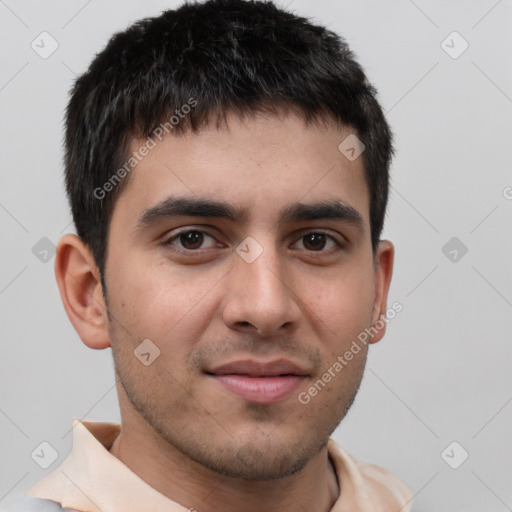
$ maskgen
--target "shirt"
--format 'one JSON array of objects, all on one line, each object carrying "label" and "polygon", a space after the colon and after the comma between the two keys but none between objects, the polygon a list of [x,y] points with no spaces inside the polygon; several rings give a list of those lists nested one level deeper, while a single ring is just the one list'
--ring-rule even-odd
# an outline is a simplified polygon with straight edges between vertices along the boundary
[{"label": "shirt", "polygon": [[[120,424],[84,422],[73,419],[73,444],[71,452],[57,469],[50,473],[28,490],[19,510],[25,512],[50,512],[66,510],[94,512],[187,512],[195,509],[183,507],[154,489],[108,451],[121,428]],[[327,449],[335,471],[341,493],[330,512],[410,512],[412,497],[410,490],[397,478],[387,470],[378,466],[356,461],[333,440],[329,438]]]}]

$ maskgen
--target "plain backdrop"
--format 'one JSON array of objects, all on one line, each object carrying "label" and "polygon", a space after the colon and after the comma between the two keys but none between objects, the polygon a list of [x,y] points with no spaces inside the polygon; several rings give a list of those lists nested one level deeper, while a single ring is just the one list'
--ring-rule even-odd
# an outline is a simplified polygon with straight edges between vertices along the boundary
[{"label": "plain backdrop", "polygon": [[[346,38],[376,88],[395,135],[397,151],[392,168],[392,189],[384,236],[396,246],[395,268],[389,300],[403,303],[403,309],[389,325],[385,339],[371,347],[367,371],[356,403],[332,437],[358,459],[382,465],[396,473],[414,492],[415,511],[464,512],[512,510],[512,390],[511,353],[512,311],[511,232],[512,206],[511,137],[512,132],[511,1],[371,0],[287,0],[277,3],[327,26]],[[180,5],[175,1],[0,0],[0,216],[1,238],[0,296],[1,323],[0,390],[0,507],[59,465],[71,447],[71,417],[97,421],[120,421],[110,351],[94,351],[84,347],[62,308],[54,277],[52,247],[64,233],[74,231],[63,187],[62,147],[63,113],[71,85],[113,34],[140,19]],[[57,451],[58,459],[47,469],[40,468],[32,454],[45,441]],[[31,46],[45,31],[59,44],[53,54],[44,59]]]}]

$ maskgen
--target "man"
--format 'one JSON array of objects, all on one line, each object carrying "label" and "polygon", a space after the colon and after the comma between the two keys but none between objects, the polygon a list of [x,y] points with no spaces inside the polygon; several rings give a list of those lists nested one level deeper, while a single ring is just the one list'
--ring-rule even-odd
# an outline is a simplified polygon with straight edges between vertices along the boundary
[{"label": "man", "polygon": [[60,241],[54,269],[65,310],[83,342],[92,349],[112,348],[122,425],[73,421],[73,449],[65,461],[28,491],[22,510],[139,511],[220,511],[396,512],[410,510],[411,494],[405,485],[383,468],[357,462],[329,437],[353,403],[363,374],[368,346],[382,338],[390,311],[386,301],[393,267],[393,244],[380,239],[387,202],[388,171],[392,154],[391,134],[372,88],[344,41],[331,32],[265,2],[214,0],[188,5],[139,22],[113,38],[74,85],[66,116],[66,184],[78,236],[66,235]]}]

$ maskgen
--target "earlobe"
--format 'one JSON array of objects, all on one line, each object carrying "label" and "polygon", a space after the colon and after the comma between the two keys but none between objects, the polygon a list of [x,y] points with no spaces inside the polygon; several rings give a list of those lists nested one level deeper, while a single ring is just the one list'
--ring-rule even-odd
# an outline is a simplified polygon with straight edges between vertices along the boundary
[{"label": "earlobe", "polygon": [[387,310],[387,298],[392,276],[394,256],[394,246],[390,241],[384,240],[379,242],[375,258],[375,298],[372,316],[372,332],[376,332],[371,338],[370,343],[376,343],[382,339],[386,330],[386,323],[385,319]]},{"label": "earlobe", "polygon": [[55,262],[55,275],[64,307],[71,322],[82,340],[88,347],[96,349],[103,349],[111,346],[108,334],[108,322],[106,308],[98,269],[90,250],[78,236],[67,233],[59,242]]}]

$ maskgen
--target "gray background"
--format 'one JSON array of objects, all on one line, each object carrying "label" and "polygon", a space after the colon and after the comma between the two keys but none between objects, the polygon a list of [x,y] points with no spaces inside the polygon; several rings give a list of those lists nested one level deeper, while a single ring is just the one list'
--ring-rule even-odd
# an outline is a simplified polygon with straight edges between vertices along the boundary
[{"label": "gray background", "polygon": [[[511,0],[451,1],[402,0],[382,1],[285,0],[280,4],[329,26],[347,39],[375,85],[396,136],[397,153],[392,170],[392,194],[384,237],[394,241],[397,252],[389,304],[399,300],[404,308],[390,324],[385,339],[371,348],[367,372],[358,399],[334,438],[357,458],[382,465],[399,475],[415,493],[415,511],[512,511],[512,381],[510,344],[512,296],[511,250],[512,178],[510,163],[512,104],[511,42],[512,4]],[[71,417],[98,421],[119,421],[110,351],[87,350],[67,319],[55,285],[52,252],[43,253],[50,240],[55,245],[62,234],[73,230],[62,182],[62,120],[67,94],[75,75],[84,71],[94,54],[102,49],[111,35],[136,20],[178,5],[178,1],[122,1],[79,0],[58,1],[0,0],[0,170],[0,214],[2,261],[0,272],[1,343],[0,372],[0,507],[57,466],[71,447]],[[46,471],[40,468],[30,455],[43,441],[50,443],[60,456]],[[49,58],[43,60],[30,46],[42,31],[48,31],[60,46]],[[470,47],[456,59],[464,42],[450,33],[457,31]],[[460,245],[441,250],[452,237],[457,237]],[[470,457],[456,469],[449,467],[461,462],[464,449]],[[456,445],[440,456],[454,440]],[[463,256],[461,243],[469,250]]]}]

